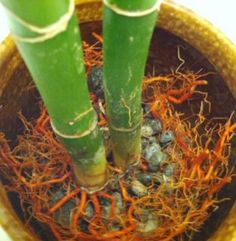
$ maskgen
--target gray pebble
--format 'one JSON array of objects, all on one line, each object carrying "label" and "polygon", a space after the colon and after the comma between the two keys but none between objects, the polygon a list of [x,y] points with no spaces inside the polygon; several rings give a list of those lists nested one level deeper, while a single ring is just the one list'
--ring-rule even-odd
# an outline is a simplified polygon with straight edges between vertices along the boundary
[{"label": "gray pebble", "polygon": [[116,203],[115,211],[117,215],[121,213],[123,208],[123,203],[121,194],[117,192],[116,192],[112,194],[113,198],[115,199]]},{"label": "gray pebble", "polygon": [[141,129],[141,134],[142,136],[147,138],[153,135],[154,133],[154,132],[151,126],[147,125],[143,125]]},{"label": "gray pebble", "polygon": [[169,164],[166,168],[164,172],[164,174],[168,177],[172,176],[176,168],[176,165],[174,164]]},{"label": "gray pebble", "polygon": [[155,143],[159,145],[157,142],[157,140],[155,136],[154,137],[150,137],[149,140],[149,142],[152,143],[150,144]]},{"label": "gray pebble", "polygon": [[147,119],[145,122],[145,124],[147,124],[152,128],[154,136],[155,135],[159,133],[161,133],[162,129],[162,124],[160,120],[154,119]]},{"label": "gray pebble", "polygon": [[103,89],[103,71],[102,67],[92,67],[88,75],[88,84],[90,91],[94,92],[96,95],[97,96],[103,99],[104,98]]},{"label": "gray pebble", "polygon": [[94,213],[94,209],[91,203],[88,203],[86,206],[85,212],[85,216],[87,219],[91,219],[93,217]]},{"label": "gray pebble", "polygon": [[167,157],[168,157],[166,153],[162,152],[160,145],[154,142],[147,146],[143,152],[144,152],[144,156],[147,161],[149,166],[149,170],[153,172],[155,172],[157,171],[159,167],[162,162],[166,161]]},{"label": "gray pebble", "polygon": [[122,225],[116,222],[114,223],[112,223],[112,224],[108,226],[109,231],[118,231],[122,229]]},{"label": "gray pebble", "polygon": [[150,174],[146,173],[138,173],[137,176],[136,176],[139,181],[146,186],[149,186],[151,183],[152,179]]},{"label": "gray pebble", "polygon": [[164,131],[161,135],[160,138],[160,142],[161,146],[165,146],[166,145],[170,142],[174,140],[174,135],[173,131],[170,130],[166,130],[168,131]]},{"label": "gray pebble", "polygon": [[76,206],[74,200],[70,200],[67,202],[59,209],[54,213],[54,218],[56,221],[58,223],[65,227],[69,227],[70,226],[71,218],[71,212]]},{"label": "gray pebble", "polygon": [[65,196],[65,192],[60,190],[60,191],[55,192],[52,197],[52,201],[51,199],[50,204],[52,206],[54,204],[58,201]]},{"label": "gray pebble", "polygon": [[135,195],[140,197],[144,196],[148,194],[147,188],[140,182],[136,179],[134,179],[131,184],[131,190]]},{"label": "gray pebble", "polygon": [[143,233],[145,234],[153,232],[158,228],[159,222],[157,218],[153,215],[150,213],[149,212],[147,219],[147,221],[138,223],[138,230]]},{"label": "gray pebble", "polygon": [[151,119],[145,119],[143,124],[142,127],[142,136],[146,137],[146,138],[150,137],[159,133],[161,133],[162,129],[162,125],[160,121],[159,120]]},{"label": "gray pebble", "polygon": [[102,209],[102,216],[103,218],[108,220],[109,218],[110,220],[111,210],[111,205],[105,205],[107,206],[103,206]]},{"label": "gray pebble", "polygon": [[[73,210],[76,206],[74,199],[71,199],[67,202],[59,209],[54,213],[54,218],[56,221],[58,223],[65,227],[69,227],[70,226],[71,218],[71,210]],[[65,196],[65,191],[59,190],[61,191],[58,191],[53,195],[53,199],[51,200],[50,205],[52,206],[61,199]]]},{"label": "gray pebble", "polygon": [[[145,150],[145,148],[149,145],[149,141],[146,139],[145,138],[142,138],[141,143],[142,143],[142,152],[143,152],[143,150]],[[143,154],[143,153],[142,154]]]},{"label": "gray pebble", "polygon": [[152,118],[151,111],[150,113],[150,108],[148,104],[144,104],[143,106],[143,110],[145,117]]},{"label": "gray pebble", "polygon": [[160,152],[161,150],[161,149],[160,145],[154,142],[155,143],[152,143],[148,145],[147,146],[144,151],[144,156],[147,160],[151,160],[149,159],[152,158],[155,154],[156,153]]}]

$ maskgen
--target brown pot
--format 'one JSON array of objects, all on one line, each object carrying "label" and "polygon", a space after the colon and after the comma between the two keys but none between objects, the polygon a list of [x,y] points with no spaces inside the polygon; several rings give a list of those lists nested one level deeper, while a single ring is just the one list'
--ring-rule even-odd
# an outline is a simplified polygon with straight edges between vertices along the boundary
[{"label": "brown pot", "polygon": [[[208,86],[209,97],[213,103],[212,116],[228,116],[236,107],[236,65],[236,46],[232,43],[212,25],[189,10],[170,1],[167,1],[162,4],[158,23],[158,27],[163,28],[157,30],[158,36],[156,43],[155,38],[151,48],[150,62],[157,67],[156,71],[162,73],[169,70],[169,67],[177,68],[180,63],[177,57],[177,47],[181,46],[186,63],[189,68],[196,71],[202,68],[207,71],[217,71],[217,76],[210,78],[209,87]],[[31,78],[10,36],[0,46],[0,132],[4,132],[8,139],[12,140],[13,144],[16,137],[21,131],[20,124],[17,116],[18,112],[22,110],[25,115],[34,114],[35,90],[30,88]],[[211,236],[210,241],[229,241],[236,240],[236,217],[235,208],[232,210],[236,193],[236,180],[226,187],[219,195],[221,197],[230,197],[231,201],[223,203],[219,208],[207,221],[201,232],[195,236],[195,240],[206,240]],[[4,188],[0,185],[0,224],[12,240],[36,240],[36,237],[26,230],[8,203]],[[89,38],[89,30],[99,31],[99,24],[102,14],[102,5],[100,0],[75,0],[82,29],[82,36],[88,40]],[[233,144],[232,158],[234,156],[235,145]],[[235,161],[231,160],[231,166],[236,166]],[[213,231],[218,228],[216,233],[212,235]],[[224,221],[218,229],[219,224]],[[97,24],[91,24],[97,21]]]}]

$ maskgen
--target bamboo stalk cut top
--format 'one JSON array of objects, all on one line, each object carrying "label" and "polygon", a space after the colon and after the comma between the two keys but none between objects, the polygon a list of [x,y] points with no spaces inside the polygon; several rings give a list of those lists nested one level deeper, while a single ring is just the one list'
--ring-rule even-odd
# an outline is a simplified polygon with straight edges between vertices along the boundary
[{"label": "bamboo stalk cut top", "polygon": [[161,0],[135,0],[131,1],[123,0],[106,0],[103,2],[105,2],[109,5],[115,6],[120,9],[133,12],[134,11],[144,11],[152,8]]}]

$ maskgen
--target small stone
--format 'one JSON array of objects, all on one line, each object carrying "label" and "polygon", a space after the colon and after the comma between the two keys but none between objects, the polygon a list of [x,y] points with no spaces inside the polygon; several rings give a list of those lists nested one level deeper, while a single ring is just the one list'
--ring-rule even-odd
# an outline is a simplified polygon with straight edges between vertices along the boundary
[{"label": "small stone", "polygon": [[139,181],[146,186],[152,185],[151,184],[152,179],[150,174],[146,173],[138,173],[140,174],[136,174],[138,175],[136,176]]},{"label": "small stone", "polygon": [[103,88],[103,72],[102,67],[92,67],[88,75],[88,82],[89,90],[93,92],[96,96],[102,98],[100,99],[104,99]]},{"label": "small stone", "polygon": [[176,168],[176,165],[174,164],[169,164],[166,168],[164,172],[165,176],[169,177],[172,176]]},{"label": "small stone", "polygon": [[148,125],[143,125],[141,129],[141,136],[148,138],[149,137],[153,135],[154,133],[152,127]]},{"label": "small stone", "polygon": [[110,204],[110,200],[106,198],[102,197],[98,197],[100,205],[103,206],[109,206]]},{"label": "small stone", "polygon": [[110,218],[111,212],[111,201],[108,199],[103,197],[99,197],[98,199],[100,204],[101,207],[102,205],[102,216],[103,218],[108,220]]},{"label": "small stone", "polygon": [[87,219],[91,219],[94,215],[94,209],[91,203],[88,203],[86,206],[85,212],[85,216]]},{"label": "small stone", "polygon": [[158,120],[146,118],[144,121],[143,126],[142,124],[141,135],[144,137],[148,138],[159,133],[161,133],[162,129],[162,125],[160,121]]},{"label": "small stone", "polygon": [[71,212],[76,206],[74,200],[70,200],[67,202],[59,209],[54,213],[54,217],[57,223],[58,223],[65,227],[70,227],[71,219]]},{"label": "small stone", "polygon": [[168,157],[166,153],[162,152],[160,145],[154,142],[147,146],[145,150],[144,151],[144,156],[147,161],[149,166],[149,170],[153,172],[156,172],[158,169],[161,163],[165,161],[167,158]]},{"label": "small stone", "polygon": [[[71,212],[76,206],[75,200],[71,199],[67,202],[59,209],[54,213],[54,218],[56,221],[58,223],[65,227],[69,227],[70,226],[71,218]],[[53,198],[50,203],[51,207],[52,206],[65,196],[65,191],[61,190],[60,190],[55,193],[54,192]]]},{"label": "small stone", "polygon": [[143,107],[144,116],[147,118],[152,118],[151,111],[150,113],[150,108],[148,104],[144,104]]},{"label": "small stone", "polygon": [[117,192],[113,193],[112,195],[116,202],[116,206],[115,209],[116,215],[120,214],[122,211],[123,207],[123,203],[121,194]]},{"label": "small stone", "polygon": [[161,148],[159,144],[155,143],[152,143],[150,144],[146,147],[144,151],[145,157],[147,160],[147,161],[154,156],[156,152],[157,153],[161,151]]},{"label": "small stone", "polygon": [[150,136],[149,141],[151,144],[155,143],[159,145],[157,142],[157,138],[154,136],[155,137],[151,137]]},{"label": "small stone", "polygon": [[80,230],[81,231],[87,233],[89,232],[88,225],[89,227],[89,223],[85,220],[83,219],[79,219],[78,223]]},{"label": "small stone", "polygon": [[122,229],[122,225],[117,222],[115,222],[111,224],[108,226],[108,228],[110,232],[113,231],[118,231]]},{"label": "small stone", "polygon": [[156,119],[146,119],[144,123],[145,125],[149,125],[152,129],[153,131],[153,135],[154,135],[158,134],[162,132],[162,124],[160,120]]},{"label": "small stone", "polygon": [[[142,139],[141,141],[142,145],[142,151],[146,149],[145,148],[149,145],[149,141],[147,139],[143,138]],[[143,153],[142,152],[142,154],[143,154]]]},{"label": "small stone", "polygon": [[160,173],[154,173],[152,176],[152,180],[154,183],[155,184],[159,186],[162,182],[163,184],[163,175]]},{"label": "small stone", "polygon": [[105,205],[107,206],[103,206],[102,209],[102,217],[105,219],[109,220],[110,219],[111,211],[111,205]]},{"label": "small stone", "polygon": [[64,191],[60,190],[56,192],[55,192],[52,197],[52,201],[51,199],[50,205],[52,205],[59,201],[60,199],[64,197],[65,194]]},{"label": "small stone", "polygon": [[147,188],[140,182],[136,179],[135,178],[132,182],[131,186],[131,190],[136,196],[141,197],[142,197],[148,194]]},{"label": "small stone", "polygon": [[138,224],[138,230],[143,233],[145,234],[154,232],[158,227],[159,223],[157,218],[155,217],[150,213],[149,212],[147,219],[147,221],[142,220],[144,221],[139,223]]},{"label": "small stone", "polygon": [[165,131],[161,134],[160,139],[160,143],[162,147],[165,146],[170,142],[174,140],[174,135],[173,131],[169,130]]}]

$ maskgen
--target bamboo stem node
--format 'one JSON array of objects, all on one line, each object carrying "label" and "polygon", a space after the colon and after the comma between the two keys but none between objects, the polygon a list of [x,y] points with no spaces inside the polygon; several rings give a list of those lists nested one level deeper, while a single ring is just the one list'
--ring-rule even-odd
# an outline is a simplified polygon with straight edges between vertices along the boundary
[{"label": "bamboo stem node", "polygon": [[117,127],[111,124],[109,124],[109,127],[113,130],[119,132],[132,132],[140,126],[142,122],[142,120],[140,120],[136,125],[130,128]]},{"label": "bamboo stem node", "polygon": [[129,11],[125,9],[123,9],[114,4],[112,4],[108,1],[110,0],[103,0],[104,5],[111,10],[116,13],[116,14],[121,15],[128,17],[141,17],[146,16],[156,11],[160,10],[160,7],[163,0],[157,0],[155,4],[151,7],[147,9],[138,11]]},{"label": "bamboo stem node", "polygon": [[97,122],[97,117],[95,116],[94,120],[91,124],[88,129],[80,133],[71,134],[67,134],[63,133],[57,129],[54,125],[52,121],[51,120],[51,125],[52,129],[56,135],[58,135],[60,137],[68,139],[78,139],[86,136],[90,134],[94,131],[97,126],[98,120]]},{"label": "bamboo stem node", "polygon": [[81,190],[86,192],[86,193],[90,195],[101,191],[105,189],[108,185],[110,182],[109,178],[104,184],[104,185],[100,187],[96,186],[98,187],[87,187],[81,186],[80,188]]},{"label": "bamboo stem node", "polygon": [[53,38],[66,30],[69,23],[74,13],[75,6],[74,4],[74,0],[70,0],[69,4],[68,11],[55,22],[46,26],[42,27],[34,25],[24,20],[15,14],[8,8],[3,4],[2,5],[7,12],[9,14],[19,23],[24,27],[34,33],[39,34],[38,36],[32,37],[26,37],[20,36],[14,33],[15,34],[12,33],[14,39],[18,41],[32,44],[46,41]]}]

